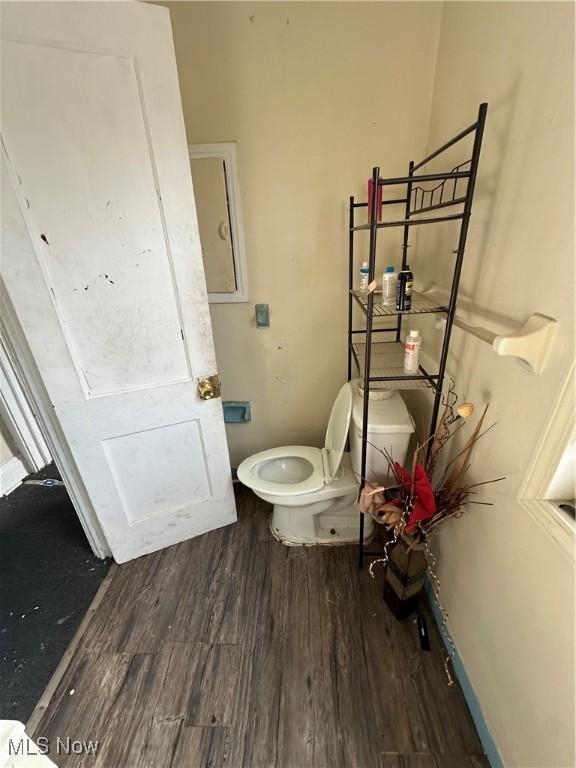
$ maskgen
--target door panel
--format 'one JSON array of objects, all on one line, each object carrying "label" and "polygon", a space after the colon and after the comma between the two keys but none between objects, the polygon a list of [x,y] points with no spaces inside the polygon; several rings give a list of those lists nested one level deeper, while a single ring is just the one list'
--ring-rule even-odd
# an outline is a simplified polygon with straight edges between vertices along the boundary
[{"label": "door panel", "polygon": [[[18,158],[18,174],[27,181],[26,190],[45,246],[39,253],[48,284],[54,294],[80,381],[89,397],[191,377],[180,326],[177,291],[173,281],[170,246],[164,231],[162,209],[155,186],[154,161],[147,139],[147,123],[140,97],[134,61],[126,58],[23,43],[6,43],[5,55],[11,70],[3,91],[7,114],[2,131],[12,159]],[[163,307],[163,323],[157,323],[157,307]],[[42,173],[34,171],[41,155]],[[86,91],[97,94],[97,98],[85,99]],[[26,114],[26,122],[11,117]]]},{"label": "door panel", "polygon": [[2,54],[4,195],[2,276],[83,481],[115,558],[120,562],[236,520],[221,402],[200,400],[196,390],[197,378],[217,373],[168,11],[140,3],[46,3],[4,4]]}]

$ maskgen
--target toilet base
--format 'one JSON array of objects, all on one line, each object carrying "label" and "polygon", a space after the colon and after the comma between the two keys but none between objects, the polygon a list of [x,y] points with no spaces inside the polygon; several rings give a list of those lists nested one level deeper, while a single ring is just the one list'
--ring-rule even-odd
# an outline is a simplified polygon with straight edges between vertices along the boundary
[{"label": "toilet base", "polygon": [[[356,492],[339,499],[316,503],[300,507],[279,505],[275,503],[270,523],[270,529],[275,539],[287,546],[313,546],[317,545],[334,546],[357,543],[359,536],[359,512],[356,503]],[[374,531],[374,522],[366,516],[364,536],[365,541],[369,540]]]}]

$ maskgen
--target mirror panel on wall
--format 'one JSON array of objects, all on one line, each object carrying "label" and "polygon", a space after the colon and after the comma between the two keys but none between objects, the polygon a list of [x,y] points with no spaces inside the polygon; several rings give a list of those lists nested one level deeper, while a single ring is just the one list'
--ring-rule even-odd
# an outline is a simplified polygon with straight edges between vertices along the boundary
[{"label": "mirror panel on wall", "polygon": [[239,190],[236,143],[211,143],[205,144],[189,145],[189,153],[209,301],[213,303],[248,301],[244,238]]}]

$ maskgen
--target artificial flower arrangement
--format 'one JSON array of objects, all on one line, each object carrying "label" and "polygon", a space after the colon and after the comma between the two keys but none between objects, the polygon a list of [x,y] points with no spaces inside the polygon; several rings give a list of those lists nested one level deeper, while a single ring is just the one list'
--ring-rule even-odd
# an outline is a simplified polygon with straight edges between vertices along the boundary
[{"label": "artificial flower arrangement", "polygon": [[[440,583],[436,573],[437,558],[430,548],[430,540],[446,520],[460,517],[468,504],[490,505],[490,502],[476,499],[479,486],[505,479],[501,478],[480,482],[469,482],[467,478],[473,447],[494,425],[482,430],[488,407],[486,406],[471,435],[462,448],[444,466],[440,466],[445,447],[475,411],[472,403],[459,404],[453,381],[443,401],[444,409],[437,430],[427,441],[417,445],[412,457],[410,470],[402,466],[383,450],[389,468],[388,483],[380,485],[365,483],[359,501],[360,509],[388,530],[388,535],[384,547],[384,555],[371,563],[370,574],[374,576],[374,565],[382,562],[386,568],[384,597],[399,619],[413,611],[427,573],[430,577],[438,605],[443,617],[441,630],[449,648],[454,646],[446,630],[447,614],[440,600]],[[446,665],[449,684],[453,680]]]}]

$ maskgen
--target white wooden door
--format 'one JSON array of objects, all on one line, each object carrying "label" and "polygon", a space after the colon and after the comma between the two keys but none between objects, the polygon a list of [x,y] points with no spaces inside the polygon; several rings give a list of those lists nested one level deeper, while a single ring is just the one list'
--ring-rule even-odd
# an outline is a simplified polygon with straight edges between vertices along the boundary
[{"label": "white wooden door", "polygon": [[2,279],[52,405],[77,472],[116,560],[122,562],[236,521],[231,475],[220,399],[201,400],[196,387],[199,379],[217,374],[169,14],[165,8],[136,2],[86,3],[2,3],[2,55],[3,229]]}]

